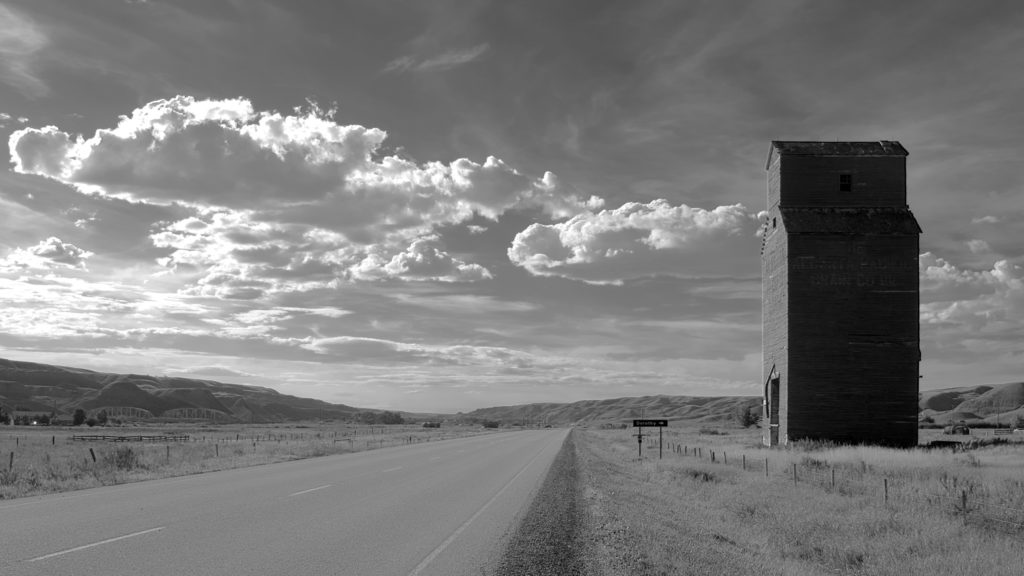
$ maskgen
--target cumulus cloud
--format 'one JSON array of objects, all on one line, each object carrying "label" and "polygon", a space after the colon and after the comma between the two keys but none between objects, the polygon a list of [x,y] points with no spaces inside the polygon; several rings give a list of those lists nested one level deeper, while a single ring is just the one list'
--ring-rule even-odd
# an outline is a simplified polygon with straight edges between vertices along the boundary
[{"label": "cumulus cloud", "polygon": [[551,224],[534,224],[517,234],[508,250],[509,260],[536,275],[566,277],[593,283],[619,283],[624,279],[655,275],[667,275],[687,277],[723,276],[749,273],[757,253],[754,237],[758,228],[758,215],[750,212],[741,205],[722,206],[709,210],[682,205],[673,206],[660,198],[647,203],[627,203],[617,209],[579,214],[563,222]]},{"label": "cumulus cloud", "polygon": [[8,272],[29,269],[47,269],[58,268],[85,269],[85,261],[94,254],[56,237],[50,237],[29,248],[18,248],[12,251],[7,257],[0,261],[0,271]]},{"label": "cumulus cloud", "polygon": [[477,216],[494,221],[509,210],[539,209],[555,220],[602,207],[600,197],[583,198],[567,190],[553,173],[531,178],[497,158],[418,163],[405,158],[380,154],[386,135],[381,129],[335,123],[333,110],[326,113],[315,106],[289,114],[255,110],[247,99],[203,100],[182,96],[150,103],[121,118],[115,128],[98,130],[90,137],[69,134],[51,126],[13,131],[8,143],[15,172],[46,176],[86,192],[148,204],[188,206],[192,217],[158,224],[151,237],[154,246],[171,251],[159,262],[175,273],[196,274],[193,293],[238,298],[256,298],[269,289],[302,289],[302,285],[323,287],[329,281],[387,278],[452,281],[469,281],[490,277],[486,268],[448,255],[437,240],[436,231],[441,226],[464,225]]},{"label": "cumulus cloud", "polygon": [[469,264],[450,255],[439,248],[439,241],[436,237],[420,238],[413,242],[406,251],[396,254],[389,260],[377,254],[370,254],[358,264],[348,270],[357,279],[374,279],[397,278],[407,280],[429,280],[447,282],[472,281],[491,278],[491,273],[485,268],[477,264]]},{"label": "cumulus cloud", "polygon": [[1024,311],[1024,267],[1002,259],[986,270],[972,270],[960,268],[929,252],[919,256],[919,268],[921,283],[921,319],[923,324],[929,324],[940,330],[944,327],[957,329],[956,336],[962,340],[965,328],[973,337],[1000,339],[1011,335],[1016,338],[1024,335],[1024,329],[1019,320]]}]

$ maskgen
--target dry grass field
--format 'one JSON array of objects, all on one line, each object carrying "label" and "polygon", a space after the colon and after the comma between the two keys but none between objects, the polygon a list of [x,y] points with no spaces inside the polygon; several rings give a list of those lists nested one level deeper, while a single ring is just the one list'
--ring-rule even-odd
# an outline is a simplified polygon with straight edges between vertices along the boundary
[{"label": "dry grass field", "polygon": [[[472,435],[486,432],[478,426],[449,426],[433,429],[410,425],[348,425],[337,423],[309,423],[255,425],[199,425],[177,424],[103,428],[17,427],[0,426],[0,500],[114,484],[198,473]],[[184,440],[143,441],[73,440],[73,436],[94,436],[99,435],[130,437],[147,436],[188,437]]]},{"label": "dry grass field", "polygon": [[787,449],[767,449],[760,446],[759,431],[667,428],[663,459],[658,459],[657,443],[645,445],[643,460],[638,460],[635,430],[576,430],[575,437],[588,525],[587,544],[596,574],[672,575],[765,574],[791,575],[856,574],[907,576],[1024,574],[1024,444],[1016,443],[962,452],[806,445]]}]

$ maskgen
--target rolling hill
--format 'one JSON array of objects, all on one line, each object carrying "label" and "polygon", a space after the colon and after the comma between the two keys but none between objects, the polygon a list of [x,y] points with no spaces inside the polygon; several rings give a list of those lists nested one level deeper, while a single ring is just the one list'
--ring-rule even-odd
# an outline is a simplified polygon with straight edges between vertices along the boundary
[{"label": "rolling hill", "polygon": [[[76,368],[0,359],[0,405],[8,410],[70,413],[79,407],[93,414],[104,408],[111,414],[131,414],[160,418],[191,418],[229,422],[271,422],[320,418],[352,420],[361,412],[381,412],[279,393],[271,388],[176,377],[105,373]],[[700,422],[730,422],[740,411],[760,407],[761,397],[710,397],[658,395],[560,403],[541,403],[483,408],[457,415],[401,413],[408,419],[493,420],[508,424],[524,423],[562,425],[578,423],[619,422],[641,417]],[[1018,416],[1024,418],[1024,382],[923,391],[919,395],[919,418],[929,417],[937,424],[966,420],[970,424],[1013,424]]]},{"label": "rolling hill", "polygon": [[320,418],[351,419],[359,412],[380,412],[282,394],[270,388],[226,383],[209,380],[130,374],[113,374],[68,367],[0,359],[0,404],[9,410],[50,412],[55,409],[59,413],[68,415],[79,407],[92,414],[104,409],[111,414],[130,414],[161,418],[196,418],[222,421],[267,422]]},{"label": "rolling hill", "polygon": [[467,413],[466,417],[498,421],[508,423],[527,422],[557,425],[611,421],[618,422],[641,417],[702,422],[720,422],[732,420],[737,412],[749,408],[760,408],[761,397],[706,397],[658,395],[597,400],[589,400],[562,404],[548,403],[486,408]]},{"label": "rolling hill", "polygon": [[922,392],[919,396],[920,418],[930,417],[936,424],[947,424],[964,420],[970,425],[987,424],[1015,425],[1017,418],[1024,418],[1024,381],[991,386],[980,386],[952,388]]}]

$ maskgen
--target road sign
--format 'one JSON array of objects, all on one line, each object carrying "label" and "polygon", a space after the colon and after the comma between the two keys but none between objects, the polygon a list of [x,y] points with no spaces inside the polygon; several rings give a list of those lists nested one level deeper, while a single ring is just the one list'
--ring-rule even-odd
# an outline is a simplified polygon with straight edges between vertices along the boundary
[{"label": "road sign", "polygon": [[667,427],[667,420],[661,419],[636,419],[632,421],[634,427]]}]

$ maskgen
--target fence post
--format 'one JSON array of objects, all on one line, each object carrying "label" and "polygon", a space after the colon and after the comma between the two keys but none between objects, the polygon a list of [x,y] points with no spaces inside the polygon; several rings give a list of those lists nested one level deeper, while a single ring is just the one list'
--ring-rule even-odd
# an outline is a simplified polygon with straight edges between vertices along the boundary
[{"label": "fence post", "polygon": [[835,487],[835,469],[836,468],[832,467],[831,472],[831,487],[834,491]]},{"label": "fence post", "polygon": [[710,455],[710,459],[713,464],[715,461],[715,453],[713,450],[709,450]]},{"label": "fence post", "polygon": [[169,464],[170,454],[170,445],[167,445],[165,446],[166,450],[166,460]]},{"label": "fence post", "polygon": [[961,490],[961,502],[963,514],[963,520],[966,525],[967,518],[967,494],[966,490]]},{"label": "fence post", "polygon": [[728,464],[727,453],[723,451],[723,462],[726,466]]},{"label": "fence post", "polygon": [[11,471],[13,467],[14,453],[14,451],[11,451],[9,457],[9,465],[8,470]]},{"label": "fence post", "polygon": [[215,456],[218,457],[219,457],[219,444],[215,444]]},{"label": "fence post", "polygon": [[55,435],[51,437],[51,445],[55,445]]},{"label": "fence post", "polygon": [[766,457],[765,460],[765,465],[764,470],[765,474],[765,478],[769,478],[769,470],[768,457]]},{"label": "fence post", "polygon": [[90,447],[90,452],[93,463],[96,463],[96,456],[93,449],[91,448]]},{"label": "fence post", "polygon": [[744,453],[742,456],[742,467],[743,471],[746,471],[746,457]]},{"label": "fence post", "polygon": [[797,483],[797,464],[793,462],[792,468],[794,485],[798,484]]},{"label": "fence post", "polygon": [[889,495],[888,484],[888,480],[887,478],[883,478],[884,494],[884,503],[888,502]]}]

